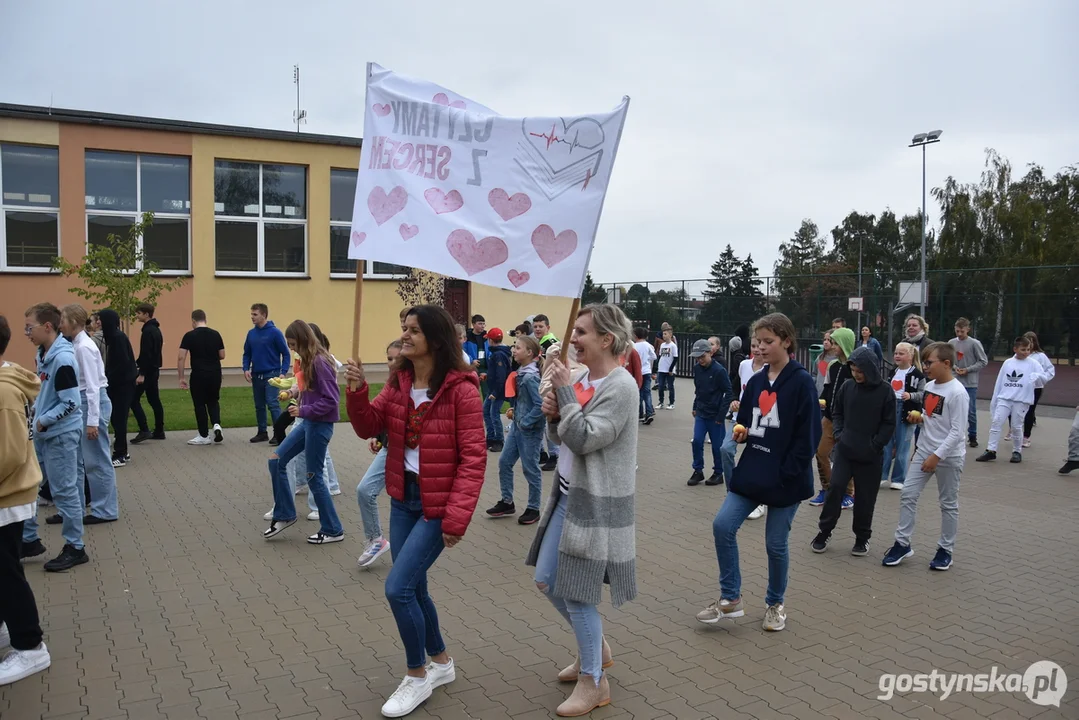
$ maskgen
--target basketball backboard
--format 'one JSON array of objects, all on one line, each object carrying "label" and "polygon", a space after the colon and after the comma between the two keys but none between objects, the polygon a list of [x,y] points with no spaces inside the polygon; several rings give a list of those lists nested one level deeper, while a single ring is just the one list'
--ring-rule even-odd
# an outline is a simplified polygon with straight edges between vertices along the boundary
[{"label": "basketball backboard", "polygon": [[923,285],[919,282],[899,282],[899,305],[920,305],[927,302],[927,294]]}]

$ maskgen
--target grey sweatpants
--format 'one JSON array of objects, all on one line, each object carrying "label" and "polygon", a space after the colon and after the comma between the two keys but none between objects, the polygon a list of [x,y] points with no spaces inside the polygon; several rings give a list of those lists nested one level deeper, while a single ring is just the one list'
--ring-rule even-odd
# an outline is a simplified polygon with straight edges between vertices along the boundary
[{"label": "grey sweatpants", "polygon": [[1068,455],[1067,460],[1079,462],[1079,411],[1077,411],[1071,429],[1068,440]]},{"label": "grey sweatpants", "polygon": [[[958,498],[960,479],[964,466],[965,456],[940,459],[935,471],[937,477],[939,500],[942,516],[939,546],[949,553],[953,552],[958,526],[959,505]],[[919,448],[916,452],[908,470],[900,501],[900,517],[895,536],[896,541],[909,547],[915,524],[917,505],[921,494],[933,473],[926,473],[921,468],[922,464],[931,453],[927,450]]]}]

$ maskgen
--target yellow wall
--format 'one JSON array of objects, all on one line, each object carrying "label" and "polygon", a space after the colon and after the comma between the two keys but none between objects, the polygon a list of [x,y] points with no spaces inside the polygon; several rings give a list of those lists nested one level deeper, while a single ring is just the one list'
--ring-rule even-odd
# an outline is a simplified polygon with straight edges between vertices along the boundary
[{"label": "yellow wall", "polygon": [[530,315],[545,314],[550,318],[553,332],[561,339],[568,325],[569,315],[572,299],[511,291],[474,283],[470,283],[470,315],[480,314],[484,316],[488,328],[497,327],[503,330],[506,335]]},{"label": "yellow wall", "polygon": [[59,146],[59,124],[54,122],[46,122],[8,118],[0,118],[0,141],[7,142],[55,146]]}]

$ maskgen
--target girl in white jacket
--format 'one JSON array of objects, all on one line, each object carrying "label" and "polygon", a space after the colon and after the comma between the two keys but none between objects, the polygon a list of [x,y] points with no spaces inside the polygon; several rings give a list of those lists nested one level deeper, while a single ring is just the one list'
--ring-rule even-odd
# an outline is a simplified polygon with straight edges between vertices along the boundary
[{"label": "girl in white jacket", "polygon": [[1036,421],[1035,412],[1044,386],[1055,377],[1055,366],[1042,350],[1037,336],[1032,330],[1023,335],[1032,342],[1032,351],[1030,358],[1038,363],[1045,378],[1035,381],[1033,402],[1025,418],[1022,447],[1030,447],[1032,430]]}]

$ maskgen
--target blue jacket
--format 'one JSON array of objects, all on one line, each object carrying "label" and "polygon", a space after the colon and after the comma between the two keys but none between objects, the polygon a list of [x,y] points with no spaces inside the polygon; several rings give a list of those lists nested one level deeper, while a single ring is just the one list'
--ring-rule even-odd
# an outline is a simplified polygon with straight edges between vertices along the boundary
[{"label": "blue jacket", "polygon": [[708,420],[720,420],[726,417],[732,398],[732,386],[727,372],[719,362],[714,359],[706,369],[694,360],[694,372],[695,394],[692,410],[696,413],[696,417]]},{"label": "blue jacket", "polygon": [[511,369],[512,358],[508,347],[504,345],[497,345],[489,348],[489,353],[487,357],[487,383],[490,395],[494,395],[497,400],[505,400],[506,384]]},{"label": "blue jacket", "polygon": [[797,362],[791,360],[770,386],[768,376],[768,366],[751,378],[745,389],[736,421],[748,429],[746,446],[734,471],[729,489],[760,504],[777,507],[788,507],[813,496],[814,485],[812,464],[822,433],[820,408],[814,381],[807,370]]},{"label": "blue jacket", "polygon": [[37,370],[42,386],[35,402],[34,428],[36,436],[46,440],[72,430],[82,431],[83,427],[80,393],[78,383],[78,368],[73,346],[66,338],[59,336],[46,353],[40,348],[37,355]]},{"label": "blue jacket", "polygon": [[268,321],[262,328],[252,327],[246,336],[243,353],[242,367],[245,372],[249,370],[255,373],[264,374],[284,375],[288,373],[291,363],[291,353],[282,332],[274,325],[273,321]]},{"label": "blue jacket", "polygon": [[480,369],[484,368],[488,356],[489,346],[488,342],[485,337],[481,346],[473,341],[466,341],[463,345],[464,352],[468,355],[470,362],[474,362],[478,359],[480,350],[484,351],[484,358],[480,363]]},{"label": "blue jacket", "polygon": [[533,432],[544,429],[544,417],[542,413],[542,403],[539,393],[540,375],[538,371],[527,370],[518,372],[517,383],[516,402],[514,408],[514,422],[522,431]]}]

